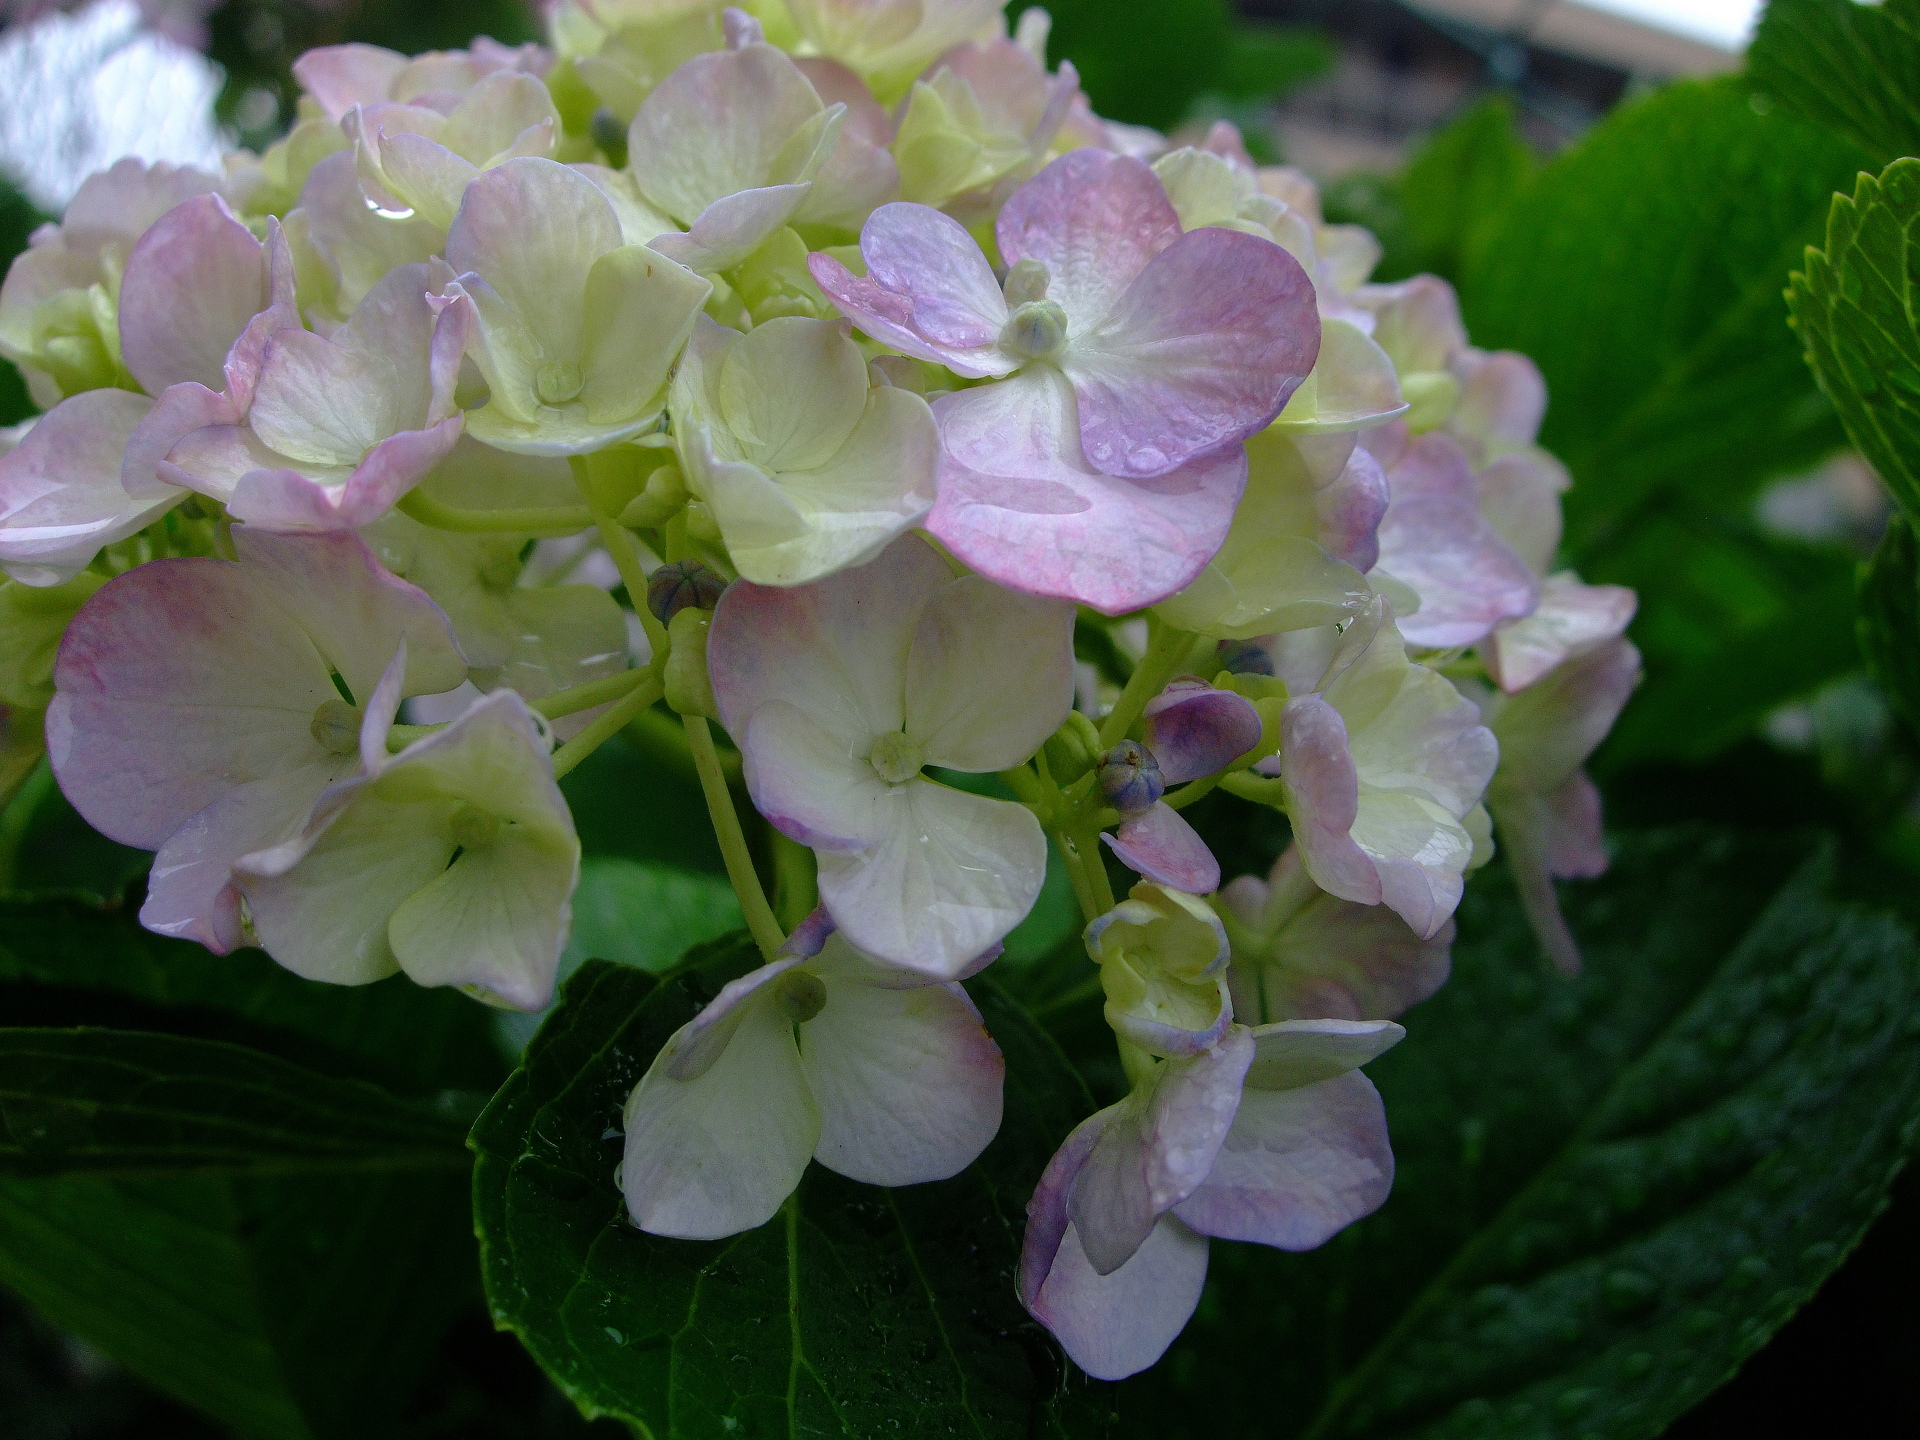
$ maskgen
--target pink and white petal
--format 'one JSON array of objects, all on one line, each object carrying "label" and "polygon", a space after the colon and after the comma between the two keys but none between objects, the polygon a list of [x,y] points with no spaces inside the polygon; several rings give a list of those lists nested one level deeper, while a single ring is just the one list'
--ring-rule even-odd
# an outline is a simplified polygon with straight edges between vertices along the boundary
[{"label": "pink and white petal", "polygon": [[1381,1019],[1358,1020],[1297,1018],[1259,1026],[1250,1032],[1256,1050],[1245,1081],[1249,1090],[1282,1091],[1312,1086],[1356,1070],[1398,1044],[1406,1034],[1400,1025]]},{"label": "pink and white petal", "polygon": [[1028,1218],[1015,1285],[1023,1305],[1032,1311],[1070,1226],[1068,1205],[1077,1177],[1094,1145],[1121,1114],[1124,1102],[1098,1111],[1081,1121],[1052,1156],[1026,1206]]},{"label": "pink and white petal", "polygon": [[978,244],[958,221],[929,206],[900,202],[879,207],[862,227],[861,248],[869,280],[911,302],[909,326],[938,352],[973,364],[964,374],[1001,374],[1014,367],[1005,357],[969,355],[994,346],[1009,314],[1005,297]]},{"label": "pink and white petal", "polygon": [[825,728],[797,706],[777,699],[754,710],[738,734],[748,788],[756,808],[773,826],[792,839],[825,854],[858,855],[883,842],[888,832],[891,792],[860,751],[850,752],[844,738]]},{"label": "pink and white petal", "polygon": [[1571,477],[1562,464],[1548,453],[1537,448],[1499,456],[1478,473],[1475,484],[1480,508],[1499,535],[1539,575],[1550,570],[1562,538],[1563,518],[1560,496],[1571,486]]},{"label": "pink and white petal", "polygon": [[579,876],[579,848],[519,841],[509,835],[492,845],[465,853],[398,906],[388,923],[388,939],[400,968],[422,986],[455,985],[484,993],[523,1013],[542,1010],[552,1003],[557,966],[571,927],[570,898]]},{"label": "pink and white petal", "polygon": [[1372,1082],[1356,1071],[1303,1088],[1278,1091],[1249,1088],[1206,1182],[1175,1209],[1174,1214],[1200,1234],[1300,1251],[1320,1246],[1346,1226],[1377,1209],[1390,1192],[1395,1169],[1382,1105]]},{"label": "pink and white petal", "polygon": [[[228,395],[190,381],[168,388],[128,435],[121,467],[121,484],[128,495],[143,500],[177,493],[183,482],[182,473],[190,470],[198,481],[200,462],[168,469],[170,458],[183,441],[199,432],[215,429],[232,430],[244,423],[244,409]],[[230,461],[217,466],[218,479],[207,476],[204,490],[198,483],[190,487],[224,500],[231,492],[232,483],[253,463],[235,470]],[[263,446],[256,446],[257,454],[270,455]]]},{"label": "pink and white petal", "polygon": [[813,188],[810,182],[754,188],[719,198],[699,213],[685,234],[670,232],[657,236],[648,242],[649,248],[697,273],[710,274],[733,268],[750,256],[775,231],[790,221],[806,201]]},{"label": "pink and white petal", "polygon": [[1045,871],[1045,837],[1036,818],[1024,806],[950,789],[922,778],[888,788],[875,805],[886,831],[876,843],[859,852],[819,854],[820,897],[849,942],[878,959],[943,980],[952,979],[1023,920],[1037,899]]},{"label": "pink and white petal", "polygon": [[1155,1364],[1181,1332],[1196,1309],[1206,1277],[1210,1243],[1172,1214],[1161,1217],[1150,1234],[1124,1266],[1103,1276],[1089,1262],[1074,1226],[1066,1227],[1047,1278],[1027,1308],[1052,1333],[1075,1364],[1096,1380],[1121,1380]]},{"label": "pink and white petal", "polygon": [[1509,694],[1520,691],[1536,683],[1564,661],[1588,654],[1623,635],[1637,608],[1637,594],[1624,586],[1586,586],[1570,571],[1550,576],[1542,585],[1540,603],[1530,616],[1500,626],[1482,645],[1482,656],[1491,677]]},{"label": "pink and white petal", "polygon": [[943,585],[923,606],[916,626],[906,669],[904,730],[924,749],[929,763],[965,772],[996,772],[1024,763],[1064,721],[1073,704],[1073,609],[1068,603],[1016,593],[979,576],[966,576]]},{"label": "pink and white petal", "polygon": [[1420,609],[1400,621],[1401,634],[1411,644],[1438,649],[1456,648],[1479,641],[1501,621],[1530,615],[1538,600],[1538,582],[1530,566],[1505,543],[1479,510],[1472,468],[1453,439],[1434,432],[1419,438],[1388,473],[1393,498],[1379,527],[1379,568],[1411,587],[1420,596]]},{"label": "pink and white petal", "polygon": [[1074,396],[1063,375],[1038,366],[1007,381],[948,394],[934,404],[944,446],[935,502],[926,527],[965,564],[1011,589],[1072,600],[1110,615],[1126,614],[1158,602],[1189,584],[1224,543],[1246,482],[1247,464],[1243,447],[1226,447],[1168,474],[1141,481],[1105,475],[1090,467],[1080,449]]},{"label": "pink and white petal", "polygon": [[1588,654],[1565,662],[1532,686],[1509,698],[1496,714],[1494,733],[1501,742],[1499,785],[1543,793],[1557,788],[1580,767],[1605,737],[1639,681],[1641,666],[1639,653],[1629,640],[1617,639]]},{"label": "pink and white petal", "polygon": [[694,1081],[674,1080],[659,1058],[627,1101],[621,1182],[632,1223],[649,1233],[687,1239],[717,1239],[765,1224],[799,1183],[820,1136],[820,1115],[803,1073],[791,1023],[779,1006],[749,1005],[724,1053]]},{"label": "pink and white petal", "polygon": [[[1583,969],[1581,953],[1562,912],[1554,882],[1551,854],[1555,839],[1556,819],[1546,798],[1535,793],[1521,792],[1497,797],[1490,806],[1500,843],[1527,919],[1542,950],[1563,976],[1578,976]],[[1594,793],[1596,831],[1598,791]],[[1599,852],[1604,867],[1604,849]]]},{"label": "pink and white petal", "polygon": [[1560,878],[1593,878],[1605,873],[1610,861],[1604,842],[1601,794],[1585,770],[1578,771],[1544,797],[1551,817],[1546,854],[1551,873]]},{"label": "pink and white petal", "polygon": [[[900,181],[898,165],[888,148],[890,136],[885,114],[861,84],[859,95],[851,104],[836,143],[814,178],[812,191],[796,217],[801,223],[854,229],[879,206],[898,196]],[[822,94],[826,104],[844,103],[836,97]],[[831,66],[833,61],[803,62],[799,64]],[[872,121],[878,117],[878,134]]]},{"label": "pink and white petal", "polygon": [[349,534],[278,535],[246,525],[232,531],[237,556],[276,606],[291,617],[358,698],[371,695],[400,641],[406,640],[409,657],[407,694],[435,694],[457,687],[468,671],[446,616],[425,592],[385,571],[359,537]]},{"label": "pink and white petal", "polygon": [[457,273],[475,272],[485,280],[551,356],[571,357],[582,353],[585,317],[579,298],[595,259],[623,243],[619,221],[611,205],[589,179],[561,164],[541,157],[516,158],[485,172],[468,187],[446,241],[444,257]]},{"label": "pink and white petal", "polygon": [[669,1079],[685,1082],[699,1079],[718,1061],[752,1007],[750,1003],[762,990],[807,958],[797,953],[783,957],[726,983],[716,997],[666,1043],[657,1062]]},{"label": "pink and white petal", "polygon": [[1269,240],[1210,226],[1181,237],[1153,259],[1118,299],[1097,329],[1070,336],[1062,360],[1078,399],[1081,438],[1088,461],[1101,472],[1141,478],[1165,474],[1218,447],[1242,441],[1271,423],[1316,364],[1321,330],[1312,284],[1299,263]]},{"label": "pink and white petal", "polygon": [[996,1135],[1002,1119],[1004,1061],[970,999],[958,985],[926,985],[904,989],[827,978],[825,1007],[800,1029],[801,1064],[821,1113],[821,1136],[813,1157],[832,1170],[862,1183],[896,1186],[946,1179],[967,1167]]},{"label": "pink and white petal", "polygon": [[628,130],[630,167],[647,199],[685,224],[720,198],[789,178],[771,173],[789,140],[810,124],[818,125],[822,107],[817,93],[786,55],[763,43],[698,55],[679,67],[646,97]]},{"label": "pink and white petal", "polygon": [[[270,449],[245,425],[218,423],[183,434],[159,463],[157,473],[161,481],[185,487],[225,503],[231,501],[242,480],[253,472],[278,470],[286,465],[287,458]],[[188,392],[200,390],[200,386],[173,386],[128,449],[131,465],[134,445],[158,444],[162,437],[159,416],[175,396],[182,401],[164,421],[167,428],[187,421],[194,397]],[[302,467],[308,476],[322,483],[342,484],[351,472],[351,466],[328,467],[310,464]]]},{"label": "pink and white petal", "polygon": [[1147,1089],[1135,1090],[1092,1146],[1073,1184],[1067,1207],[1089,1262],[1098,1274],[1111,1274],[1130,1259],[1153,1230],[1156,1220],[1204,1183],[1241,1103],[1242,1084],[1256,1049],[1249,1032],[1235,1026],[1212,1051],[1191,1058],[1166,1061]]},{"label": "pink and white petal", "polygon": [[1350,837],[1374,865],[1380,881],[1382,902],[1402,916],[1422,939],[1435,935],[1457,908],[1463,889],[1463,875],[1474,848],[1470,834],[1447,809],[1425,795],[1410,791],[1363,790]]},{"label": "pink and white petal", "polygon": [[1286,783],[1287,809],[1306,870],[1321,889],[1340,898],[1366,905],[1381,903],[1381,877],[1367,854],[1354,842],[1351,832],[1359,812],[1359,780],[1349,748],[1347,728],[1338,711],[1317,695],[1291,699],[1281,711],[1280,772]]},{"label": "pink and white petal", "polygon": [[722,721],[737,738],[756,709],[776,698],[794,704],[864,757],[874,735],[903,725],[902,695],[915,625],[925,603],[954,577],[946,562],[925,541],[906,535],[874,561],[803,586],[775,587],[741,583],[729,586],[716,609],[709,640],[709,663]]},{"label": "pink and white petal", "polygon": [[127,390],[101,389],[70,397],[38,420],[20,443],[0,457],[0,568],[26,584],[58,584],[83,570],[102,547],[136,532],[183,498],[184,492],[169,486],[156,486],[141,497],[130,496],[119,480],[128,441],[149,413],[152,402]]},{"label": "pink and white petal", "polygon": [[[833,305],[865,334],[904,355],[952,367],[959,374],[976,378],[989,372],[960,357],[964,354],[985,357],[998,353],[990,349],[955,353],[947,347],[934,345],[913,328],[913,301],[911,295],[888,290],[870,277],[856,275],[840,261],[821,251],[808,255],[808,271]],[[1005,362],[1002,373],[1015,367],[1011,361]]]},{"label": "pink and white petal", "polygon": [[1077,149],[1055,160],[1011,196],[995,223],[1002,260],[1009,267],[1029,258],[1047,266],[1050,279],[1048,297],[1064,307],[1074,331],[1084,332],[1105,322],[1122,294],[1157,256],[1181,239],[1180,221],[1158,178],[1144,162],[1096,149]]},{"label": "pink and white petal", "polygon": [[1375,342],[1349,321],[1322,317],[1321,347],[1312,374],[1290,399],[1275,423],[1285,433],[1324,435],[1348,433],[1389,422],[1410,409],[1401,391],[1392,361]]},{"label": "pink and white petal", "polygon": [[1535,362],[1521,353],[1465,350],[1454,357],[1452,369],[1462,388],[1448,427],[1476,441],[1489,455],[1534,443],[1545,415],[1548,397],[1545,382]]},{"label": "pink and white petal", "polygon": [[[1449,976],[1453,927],[1450,921],[1427,940],[1416,935],[1398,915],[1383,905],[1358,905],[1318,891],[1280,929],[1270,964],[1261,967],[1257,983],[1268,1018],[1392,1019],[1436,992]],[[1295,889],[1305,876],[1297,847],[1290,847],[1274,868],[1274,888]]]},{"label": "pink and white petal", "polygon": [[324,661],[293,617],[274,604],[266,588],[248,567],[211,559],[162,559],[137,567],[103,586],[68,624],[54,672],[57,693],[46,720],[49,756],[63,791],[90,824],[121,843],[157,850],[179,826],[239,785],[315,762],[325,755],[310,733],[315,709],[336,696]]},{"label": "pink and white petal", "polygon": [[119,320],[122,354],[128,370],[149,394],[157,395],[174,383],[194,381],[216,391],[227,385],[224,366],[229,351],[253,317],[271,303],[262,245],[217,195],[207,194],[183,202],[157,221],[129,253],[122,281]]},{"label": "pink and white petal", "polygon": [[1385,472],[1376,458],[1366,449],[1356,446],[1339,472],[1327,484],[1316,486],[1315,504],[1319,525],[1318,540],[1329,553],[1365,572],[1378,563],[1378,529],[1392,498]]},{"label": "pink and white petal", "polygon": [[1123,863],[1150,881],[1193,894],[1210,894],[1220,886],[1220,866],[1205,842],[1180,813],[1160,801],[1141,814],[1123,821],[1115,834],[1102,837]]},{"label": "pink and white petal", "polygon": [[1145,741],[1157,760],[1164,780],[1171,785],[1215,774],[1254,747],[1261,738],[1261,718],[1250,702],[1240,695],[1215,688],[1199,680],[1175,680],[1144,706]]},{"label": "pink and white petal", "polygon": [[465,417],[457,414],[428,429],[402,431],[376,443],[343,484],[331,485],[289,469],[259,470],[245,474],[235,486],[227,508],[236,519],[269,530],[284,532],[353,532],[380,519],[451,451],[461,432]]},{"label": "pink and white petal", "polygon": [[317,101],[329,119],[337,121],[354,106],[389,100],[393,83],[409,63],[407,56],[363,42],[311,48],[293,63],[293,72],[303,89]]},{"label": "pink and white petal", "polygon": [[160,847],[149,876],[148,893],[140,913],[141,923],[152,932],[196,941],[219,955],[247,944],[241,922],[239,890],[233,879],[232,866],[240,857],[285,843],[299,835],[314,804],[327,786],[353,770],[350,757],[317,756],[312,760],[241,784],[183,822]]}]

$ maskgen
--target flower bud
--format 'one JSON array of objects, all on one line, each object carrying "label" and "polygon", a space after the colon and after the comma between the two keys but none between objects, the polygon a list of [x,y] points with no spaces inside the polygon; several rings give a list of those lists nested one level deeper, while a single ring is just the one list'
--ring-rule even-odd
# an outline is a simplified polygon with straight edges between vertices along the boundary
[{"label": "flower bud", "polygon": [[1257,745],[1261,738],[1261,717],[1252,704],[1235,692],[1217,689],[1195,677],[1174,680],[1145,707],[1146,740],[1158,760],[1165,783],[1190,781],[1219,772]]},{"label": "flower bud", "polygon": [[631,529],[657,529],[684,508],[689,497],[684,477],[677,465],[667,464],[653,471],[639,494],[629,500],[619,515],[619,523]]},{"label": "flower bud", "polygon": [[677,610],[668,625],[671,648],[663,672],[664,699],[677,714],[719,718],[708,667],[707,636],[712,616],[710,610],[689,607]]},{"label": "flower bud", "polygon": [[715,609],[726,582],[706,565],[692,559],[663,563],[649,579],[646,600],[649,609],[662,624],[670,625],[679,613],[689,607],[710,612]]},{"label": "flower bud", "polygon": [[1124,740],[1100,756],[1098,778],[1101,790],[1111,804],[1125,817],[1141,814],[1160,801],[1165,791],[1165,781],[1160,767],[1152,751],[1134,740]]},{"label": "flower bud", "polygon": [[1069,713],[1067,720],[1045,744],[1044,753],[1050,776],[1057,785],[1067,785],[1084,775],[1098,763],[1101,752],[1097,727],[1087,715],[1077,710]]},{"label": "flower bud", "polygon": [[1155,884],[1141,883],[1118,906],[1088,925],[1085,938],[1089,955],[1100,967],[1108,1022],[1120,1035],[1149,1053],[1166,1056],[1196,1054],[1216,1043],[1231,1022],[1231,1005],[1222,975],[1230,953],[1224,926],[1204,899]]},{"label": "flower bud", "polygon": [[1042,300],[1021,304],[1013,313],[1002,329],[1000,343],[1007,350],[1030,359],[1050,359],[1065,347],[1068,333],[1068,316],[1057,302]]}]

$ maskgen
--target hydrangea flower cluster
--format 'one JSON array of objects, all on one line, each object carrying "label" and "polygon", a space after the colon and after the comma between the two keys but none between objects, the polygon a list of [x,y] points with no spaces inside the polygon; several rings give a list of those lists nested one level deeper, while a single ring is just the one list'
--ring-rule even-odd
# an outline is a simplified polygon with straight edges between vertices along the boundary
[{"label": "hydrangea flower cluster", "polygon": [[[1546,953],[1577,967],[1552,882],[1603,868],[1597,794],[1580,769],[1636,683],[1631,593],[1554,570],[1566,473],[1534,443],[1547,395],[1526,358],[1473,349],[1444,282],[1368,283],[1379,249],[1363,230],[1327,224],[1302,174],[1255,165],[1229,125],[1187,144],[1099,119],[1030,10],[1010,36],[994,0],[566,0],[543,47],[405,56],[354,44],[305,55],[300,119],[287,139],[216,174],[126,160],[95,176],[13,266],[0,293],[0,343],[46,411],[0,457],[0,731],[16,756],[40,734],[67,797],[105,835],[157,852],[143,922],[222,952],[253,943],[304,977],[356,985],[396,972],[527,1011],[550,1003],[581,850],[557,779],[650,708],[678,715],[763,967],[735,981],[664,1047],[626,1106],[623,1184],[634,1224],[661,1236],[720,1237],[767,1221],[813,1159],[858,1181],[902,1186],[958,1173],[1000,1126],[1002,1060],[964,988],[1037,901],[1052,843],[1073,883],[1129,1090],[1069,1135],[1033,1194],[1019,1294],[1086,1372],[1113,1379],[1153,1364],[1194,1310],[1213,1238],[1308,1249],[1382,1203],[1394,1170],[1381,1101],[1360,1069],[1402,1036],[1396,1017],[1442,984],[1464,877],[1503,844]],[[1285,814],[1294,839],[1270,875],[1230,881],[1182,812],[1214,791]],[[764,892],[712,726],[725,730],[758,815],[816,862],[812,915],[787,934]]]}]

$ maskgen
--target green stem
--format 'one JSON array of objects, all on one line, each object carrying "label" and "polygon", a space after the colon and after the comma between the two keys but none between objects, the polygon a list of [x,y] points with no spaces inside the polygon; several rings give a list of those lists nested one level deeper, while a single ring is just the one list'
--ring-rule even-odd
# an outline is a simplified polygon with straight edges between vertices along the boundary
[{"label": "green stem", "polygon": [[1223,773],[1202,778],[1184,786],[1174,792],[1163,797],[1165,803],[1176,811],[1182,809],[1204,797],[1218,787],[1224,777]]},{"label": "green stem", "polygon": [[624,671],[551,693],[529,703],[528,707],[550,719],[558,719],[622,697],[649,678],[652,672],[644,667]]},{"label": "green stem", "polygon": [[1110,748],[1126,736],[1148,703],[1187,663],[1197,637],[1167,625],[1156,616],[1149,614],[1149,646],[1127,682],[1112,711],[1100,725],[1100,741],[1103,748]]},{"label": "green stem", "polygon": [[1089,922],[1113,909],[1116,902],[1106,874],[1097,828],[1087,828],[1061,834],[1062,850],[1070,864],[1077,863],[1081,868],[1087,894],[1082,900],[1083,910]]},{"label": "green stem", "polygon": [[768,962],[776,959],[785,938],[759,881],[706,718],[695,715],[684,715],[683,722],[717,838],[750,933]]},{"label": "green stem", "polygon": [[790,931],[801,923],[818,903],[816,857],[811,849],[793,840],[775,828],[769,827],[774,863],[776,917],[782,927]]},{"label": "green stem", "polygon": [[670,645],[665,627],[653,614],[647,602],[647,581],[633,537],[601,504],[594,490],[584,457],[570,456],[569,463],[592,520],[620,575],[648,638],[655,663],[663,664]]},{"label": "green stem", "polygon": [[553,753],[553,761],[556,780],[568,773],[632,720],[636,715],[652,706],[662,695],[661,681],[650,671],[637,671],[644,679]]},{"label": "green stem", "polygon": [[433,528],[468,533],[523,534],[574,534],[595,524],[595,517],[586,508],[558,506],[478,510],[453,506],[431,498],[416,488],[402,497],[395,507],[418,522]]}]

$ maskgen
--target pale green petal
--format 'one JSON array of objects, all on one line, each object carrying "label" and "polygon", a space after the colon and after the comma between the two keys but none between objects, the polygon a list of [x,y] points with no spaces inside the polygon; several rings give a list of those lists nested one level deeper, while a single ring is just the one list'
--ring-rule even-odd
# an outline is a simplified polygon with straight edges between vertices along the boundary
[{"label": "pale green petal", "polygon": [[711,283],[643,246],[625,246],[598,257],[586,276],[582,371],[585,383],[581,395],[589,421],[597,425],[617,424],[643,414],[658,414],[670,368],[686,343],[696,315],[711,291]]}]

